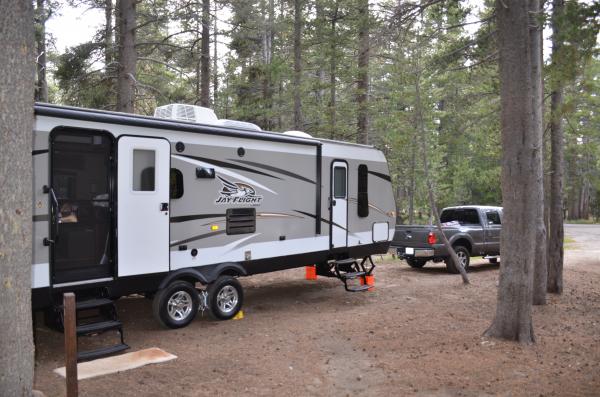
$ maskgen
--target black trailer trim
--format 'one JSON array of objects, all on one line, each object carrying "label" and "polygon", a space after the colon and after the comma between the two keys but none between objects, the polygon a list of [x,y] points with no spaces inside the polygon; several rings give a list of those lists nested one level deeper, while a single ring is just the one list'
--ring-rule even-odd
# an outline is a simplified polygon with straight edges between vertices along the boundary
[{"label": "black trailer trim", "polygon": [[184,240],[176,241],[170,244],[170,247],[188,243],[194,241],[226,233],[226,230],[218,230],[220,231],[216,231],[203,234],[195,236],[185,239]]},{"label": "black trailer trim", "polygon": [[391,182],[391,177],[388,175],[374,171],[369,170],[368,173],[372,175],[376,176],[388,182]]},{"label": "black trailer trim", "polygon": [[316,167],[317,174],[316,176],[317,180],[316,187],[316,231],[315,231],[317,235],[321,234],[321,220],[322,202],[321,204],[322,196],[322,145],[317,146]]},{"label": "black trailer trim", "polygon": [[214,218],[219,218],[224,217],[226,216],[225,212],[220,214],[206,214],[188,215],[171,217],[170,219],[170,223],[178,223],[196,220]]},{"label": "black trailer trim", "polygon": [[180,154],[176,154],[179,156],[189,158],[195,160],[200,161],[211,164],[211,165],[220,166],[224,168],[235,169],[248,172],[270,177],[281,180],[282,178],[260,171],[250,168],[239,165],[226,162],[219,160],[202,157]]},{"label": "black trailer trim", "polygon": [[268,165],[250,161],[241,160],[227,159],[231,161],[236,161],[244,164],[271,171],[297,179],[313,184],[316,182],[300,175],[291,172],[283,169]]},{"label": "black trailer trim", "polygon": [[90,109],[55,105],[43,103],[35,103],[34,108],[35,115],[64,118],[86,121],[125,125],[147,128],[161,129],[224,136],[280,142],[313,146],[319,146],[323,143],[315,139],[293,137],[273,132],[264,131],[259,132],[232,127],[225,127],[201,124],[165,119],[158,119],[153,117]]},{"label": "black trailer trim", "polygon": [[49,149],[42,149],[38,150],[33,150],[32,153],[33,156],[41,154],[44,154],[49,152]]}]

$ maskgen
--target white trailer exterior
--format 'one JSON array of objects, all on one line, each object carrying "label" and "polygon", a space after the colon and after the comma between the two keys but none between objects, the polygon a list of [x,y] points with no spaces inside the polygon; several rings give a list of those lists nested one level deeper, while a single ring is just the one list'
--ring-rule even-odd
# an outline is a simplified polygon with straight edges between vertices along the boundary
[{"label": "white trailer exterior", "polygon": [[[382,152],[369,146],[267,132],[44,104],[36,104],[33,155],[34,172],[32,293],[34,308],[50,307],[62,292],[99,293],[114,297],[135,293],[157,294],[156,313],[167,326],[181,326],[190,322],[169,322],[166,312],[172,285],[185,283],[236,287],[236,277],[350,258],[363,258],[373,254],[386,252],[394,233],[395,207],[387,163]],[[197,297],[191,293],[191,300],[198,306]],[[235,313],[242,304],[239,296]]]}]

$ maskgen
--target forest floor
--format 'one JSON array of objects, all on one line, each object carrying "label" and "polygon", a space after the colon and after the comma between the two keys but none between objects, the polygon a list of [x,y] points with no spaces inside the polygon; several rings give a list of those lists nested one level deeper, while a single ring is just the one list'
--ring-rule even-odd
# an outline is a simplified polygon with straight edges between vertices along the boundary
[{"label": "forest floor", "polygon": [[[458,275],[447,274],[443,265],[429,263],[421,270],[410,269],[403,261],[387,258],[375,269],[376,289],[366,293],[347,293],[336,279],[303,280],[304,268],[241,279],[246,291],[243,319],[221,322],[199,315],[190,326],[177,330],[162,330],[152,318],[151,302],[143,298],[123,298],[116,303],[124,325],[126,341],[133,351],[156,346],[176,355],[179,359],[111,375],[79,381],[80,396],[122,396],[275,395],[298,396],[314,395],[517,396],[600,396],[600,226],[569,225],[566,230],[570,242],[566,245],[565,290],[563,296],[549,296],[548,305],[533,309],[536,344],[528,346],[481,337],[491,322],[495,311],[498,267],[480,259],[475,261],[469,274],[472,284],[464,287]],[[64,379],[53,373],[53,369],[63,365],[62,335],[44,327],[42,321],[36,321],[35,387],[49,396],[65,395]]]}]

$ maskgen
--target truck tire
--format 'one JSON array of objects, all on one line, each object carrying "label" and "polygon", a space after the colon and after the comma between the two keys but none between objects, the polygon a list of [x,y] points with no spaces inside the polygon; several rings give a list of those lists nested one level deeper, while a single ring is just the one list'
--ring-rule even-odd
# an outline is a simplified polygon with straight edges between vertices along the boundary
[{"label": "truck tire", "polygon": [[169,328],[179,328],[187,326],[195,317],[199,308],[199,300],[198,293],[192,284],[181,280],[176,280],[159,291],[154,295],[153,302],[153,314],[157,321],[162,325]]},{"label": "truck tire", "polygon": [[490,262],[488,263],[493,264],[497,264],[498,262],[498,258],[491,258],[487,260]]},{"label": "truck tire", "polygon": [[[467,271],[470,263],[470,256],[469,252],[466,247],[460,246],[455,246],[454,249],[459,259],[463,264],[463,266]],[[451,257],[445,259],[446,268],[448,272],[455,274],[459,273],[459,270],[455,266],[453,261]]]},{"label": "truck tire", "polygon": [[407,257],[409,258],[405,258],[405,260],[410,267],[413,268],[421,268],[425,265],[426,261],[427,260],[414,258],[411,257]]},{"label": "truck tire", "polygon": [[217,280],[209,285],[207,290],[208,294],[208,305],[211,313],[217,320],[227,320],[233,318],[241,309],[243,302],[243,290],[241,285],[236,278],[229,276],[220,276]]}]

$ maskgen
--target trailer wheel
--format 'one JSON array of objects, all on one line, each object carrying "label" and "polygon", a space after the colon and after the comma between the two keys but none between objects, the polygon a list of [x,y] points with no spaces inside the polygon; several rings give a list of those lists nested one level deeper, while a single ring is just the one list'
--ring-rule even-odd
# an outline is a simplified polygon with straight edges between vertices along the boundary
[{"label": "trailer wheel", "polygon": [[220,276],[217,280],[208,286],[208,304],[212,315],[219,320],[228,320],[235,316],[239,311],[243,303],[243,290],[241,285],[236,278],[229,276]]},{"label": "trailer wheel", "polygon": [[410,267],[413,268],[421,268],[425,265],[426,261],[422,259],[418,259],[410,257],[408,257],[404,259]]},{"label": "trailer wheel", "polygon": [[161,325],[171,328],[179,328],[187,326],[195,317],[198,311],[199,305],[199,300],[198,293],[191,283],[179,280],[172,283],[157,292],[153,299],[153,312],[154,316]]},{"label": "trailer wheel", "polygon": [[[470,262],[470,256],[469,252],[466,247],[460,246],[455,246],[454,249],[462,266],[467,270],[469,266]],[[453,261],[451,257],[445,258],[446,269],[447,267],[448,272],[456,274],[460,272],[455,266]]]}]

